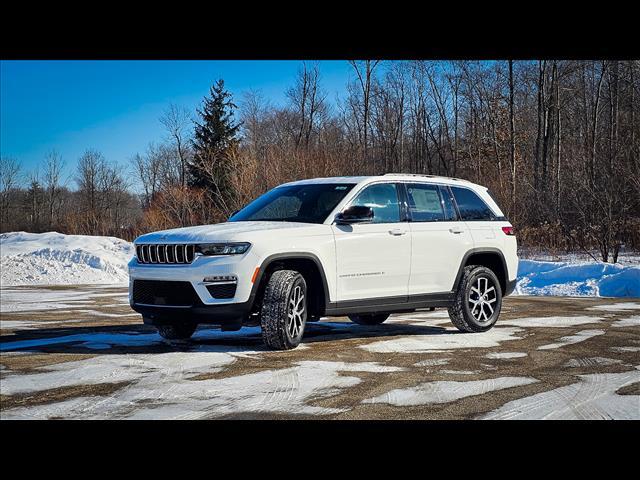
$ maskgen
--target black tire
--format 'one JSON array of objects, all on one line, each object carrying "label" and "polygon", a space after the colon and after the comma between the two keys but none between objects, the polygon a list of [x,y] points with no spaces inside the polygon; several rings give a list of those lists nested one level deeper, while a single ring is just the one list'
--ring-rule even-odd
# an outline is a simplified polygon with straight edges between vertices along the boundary
[{"label": "black tire", "polygon": [[362,325],[377,325],[382,323],[389,318],[390,314],[368,314],[366,315],[349,315],[348,318],[353,322]]},{"label": "black tire", "polygon": [[176,324],[160,325],[156,326],[158,332],[164,339],[169,340],[188,340],[193,334],[197,328],[197,324],[191,323],[174,323]]},{"label": "black tire", "polygon": [[[455,327],[464,332],[482,332],[490,330],[496,322],[500,313],[502,301],[502,293],[499,281],[494,272],[486,267],[473,265],[465,267],[457,289],[453,306],[448,309],[449,316]],[[471,302],[481,300],[478,294],[478,286],[488,292],[479,304]]]},{"label": "black tire", "polygon": [[[261,312],[261,324],[263,341],[267,347],[277,350],[285,350],[292,349],[298,346],[303,336],[307,318],[307,291],[305,279],[299,272],[291,270],[278,270],[272,274],[268,281],[264,294]],[[301,301],[302,311],[297,315],[293,315],[293,306],[291,302],[295,302],[295,297],[300,291],[304,296]]]}]

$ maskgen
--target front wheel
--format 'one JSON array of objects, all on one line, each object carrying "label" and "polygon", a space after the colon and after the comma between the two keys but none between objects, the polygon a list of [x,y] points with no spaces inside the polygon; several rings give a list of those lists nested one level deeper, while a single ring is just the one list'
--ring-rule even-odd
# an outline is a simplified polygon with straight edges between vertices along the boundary
[{"label": "front wheel", "polygon": [[500,314],[502,299],[502,292],[498,279],[492,270],[482,266],[466,266],[464,270],[456,294],[453,306],[448,309],[449,315],[452,322],[459,330],[466,332],[483,332],[492,328],[496,322]]},{"label": "front wheel", "polygon": [[388,319],[390,315],[388,314],[370,314],[366,315],[349,315],[348,318],[353,322],[362,325],[377,325],[382,323]]},{"label": "front wheel", "polygon": [[305,279],[299,272],[291,270],[278,270],[273,273],[269,279],[265,290],[261,312],[261,324],[263,341],[268,347],[277,350],[287,350],[297,347],[302,338],[307,320],[307,289]]}]

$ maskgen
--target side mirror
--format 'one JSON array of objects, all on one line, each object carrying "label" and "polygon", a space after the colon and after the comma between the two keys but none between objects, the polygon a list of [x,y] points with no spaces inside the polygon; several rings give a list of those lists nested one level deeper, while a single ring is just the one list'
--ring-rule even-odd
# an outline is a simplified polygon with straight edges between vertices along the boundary
[{"label": "side mirror", "polygon": [[336,215],[335,222],[340,225],[346,225],[360,223],[369,223],[373,221],[374,213],[371,207],[352,205]]}]

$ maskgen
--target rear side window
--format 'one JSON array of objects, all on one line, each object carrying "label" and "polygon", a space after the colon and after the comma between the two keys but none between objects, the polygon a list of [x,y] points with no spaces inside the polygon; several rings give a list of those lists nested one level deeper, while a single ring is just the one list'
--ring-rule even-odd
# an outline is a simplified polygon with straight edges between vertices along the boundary
[{"label": "rear side window", "polygon": [[451,187],[451,192],[452,190],[462,220],[469,221],[495,220],[496,216],[481,198],[475,193],[467,188]]},{"label": "rear side window", "polygon": [[366,206],[371,207],[374,213],[373,223],[395,223],[400,221],[400,213],[398,196],[396,184],[385,183],[375,184],[366,187],[350,205]]},{"label": "rear side window", "polygon": [[417,222],[423,222],[442,221],[446,219],[441,196],[437,185],[417,184],[408,184],[407,191],[409,209],[412,221]]}]

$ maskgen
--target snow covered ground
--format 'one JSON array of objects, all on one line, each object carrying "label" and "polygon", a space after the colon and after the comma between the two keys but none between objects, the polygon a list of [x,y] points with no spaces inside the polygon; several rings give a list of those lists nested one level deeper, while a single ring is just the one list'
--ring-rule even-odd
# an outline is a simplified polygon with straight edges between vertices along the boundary
[{"label": "snow covered ground", "polygon": [[0,233],[0,283],[1,287],[20,285],[101,284],[118,284],[128,282],[127,264],[134,254],[132,244],[116,237],[66,235],[55,232],[36,234],[23,232]]},{"label": "snow covered ground", "polygon": [[[127,264],[134,253],[132,243],[113,237],[66,235],[54,232],[35,234],[24,232],[0,233],[0,283],[2,287],[21,285],[104,284],[121,284],[127,282]],[[585,260],[578,255],[570,254],[562,257],[562,261],[548,261],[521,259],[518,274],[518,281],[515,294],[523,295],[576,296],[626,297],[640,297],[640,257],[632,254],[621,256],[623,263],[614,265]],[[548,258],[537,254],[535,258]]]},{"label": "snow covered ground", "polygon": [[565,262],[552,262],[520,259],[518,273],[518,280],[515,294],[525,295],[574,296],[619,297],[640,297],[640,264],[609,264],[594,262],[580,262],[573,263],[569,260]]}]

